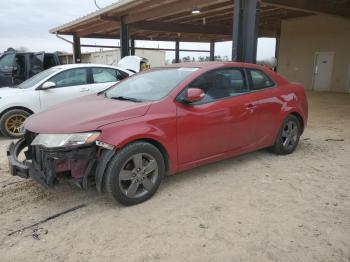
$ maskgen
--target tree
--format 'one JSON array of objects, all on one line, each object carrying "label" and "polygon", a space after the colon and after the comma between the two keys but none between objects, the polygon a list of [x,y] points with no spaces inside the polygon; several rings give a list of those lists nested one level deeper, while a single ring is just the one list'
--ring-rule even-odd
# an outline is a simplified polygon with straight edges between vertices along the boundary
[{"label": "tree", "polygon": [[190,62],[191,60],[190,56],[187,56],[182,58],[183,62]]},{"label": "tree", "polygon": [[16,47],[16,51],[23,52],[27,52],[30,50],[28,48],[21,46],[17,48]]}]

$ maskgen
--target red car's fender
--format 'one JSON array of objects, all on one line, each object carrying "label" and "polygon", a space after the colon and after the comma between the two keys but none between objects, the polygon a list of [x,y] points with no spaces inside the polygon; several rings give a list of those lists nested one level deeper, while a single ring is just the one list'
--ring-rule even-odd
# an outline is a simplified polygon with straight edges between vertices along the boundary
[{"label": "red car's fender", "polygon": [[102,132],[98,140],[105,143],[113,145],[118,148],[121,148],[132,142],[140,140],[146,140],[157,146],[167,158],[168,173],[172,174],[176,172],[177,164],[177,139],[176,116],[176,108],[174,103],[168,103],[168,101],[163,101],[163,103],[156,104],[152,104],[148,113],[144,116],[124,121],[114,123],[103,126],[99,128]]},{"label": "red car's fender", "polygon": [[284,101],[281,111],[280,116],[276,124],[275,130],[277,130],[273,136],[274,137],[273,144],[277,136],[280,128],[283,122],[287,117],[288,115],[292,114],[298,117],[302,126],[301,132],[303,132],[307,124],[308,116],[308,107],[306,95],[305,91],[302,85],[294,83],[289,83],[284,86],[279,87],[287,95],[280,95]]}]

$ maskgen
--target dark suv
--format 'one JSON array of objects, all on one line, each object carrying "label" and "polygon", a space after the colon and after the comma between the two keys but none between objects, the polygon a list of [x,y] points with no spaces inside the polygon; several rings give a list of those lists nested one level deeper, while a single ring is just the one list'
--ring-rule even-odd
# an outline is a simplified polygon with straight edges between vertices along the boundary
[{"label": "dark suv", "polygon": [[59,59],[56,53],[52,53],[38,52],[39,53],[26,52],[8,51],[0,56],[0,87],[10,86],[17,85],[36,74],[44,70],[49,68],[60,64]]}]

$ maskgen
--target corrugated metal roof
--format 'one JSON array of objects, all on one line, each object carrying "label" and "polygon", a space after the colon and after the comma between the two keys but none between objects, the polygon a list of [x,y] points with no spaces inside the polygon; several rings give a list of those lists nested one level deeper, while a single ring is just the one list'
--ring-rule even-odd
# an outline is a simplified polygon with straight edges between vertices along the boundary
[{"label": "corrugated metal roof", "polygon": [[101,9],[86,15],[67,23],[60,26],[54,28],[49,31],[51,33],[56,34],[57,32],[65,29],[75,25],[86,21],[93,18],[99,17],[99,16],[109,12],[110,11],[117,9],[121,7],[126,6],[131,3],[138,1],[139,0],[119,0],[118,2],[114,3],[111,4]]}]

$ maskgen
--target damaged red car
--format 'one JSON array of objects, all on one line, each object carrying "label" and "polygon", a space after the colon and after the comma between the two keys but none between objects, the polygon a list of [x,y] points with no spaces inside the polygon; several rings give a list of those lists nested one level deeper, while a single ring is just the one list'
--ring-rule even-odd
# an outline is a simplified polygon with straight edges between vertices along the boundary
[{"label": "damaged red car", "polygon": [[[270,148],[278,154],[291,154],[296,148],[307,122],[308,106],[304,88],[299,84],[292,83],[267,68],[253,64],[216,62],[212,63],[177,64],[150,70],[122,81],[106,91],[67,102],[40,113],[34,115],[27,119],[24,125],[25,137],[17,142],[10,145],[7,152],[11,174],[25,178],[32,178],[50,189],[66,178],[82,188],[86,188],[92,183],[96,185],[97,190],[108,193],[114,199],[125,205],[138,204],[150,198],[155,193],[164,177],[208,163],[264,148]],[[18,156],[24,150],[26,161],[19,161]]]}]

